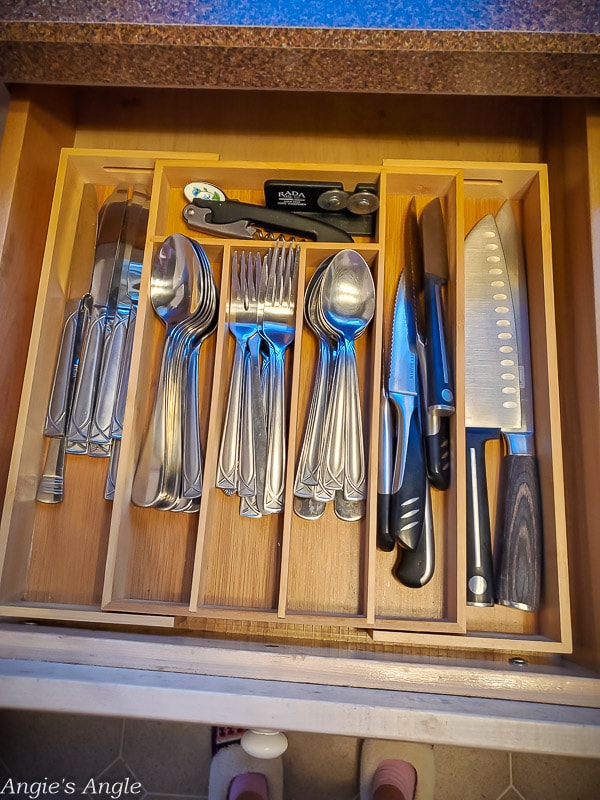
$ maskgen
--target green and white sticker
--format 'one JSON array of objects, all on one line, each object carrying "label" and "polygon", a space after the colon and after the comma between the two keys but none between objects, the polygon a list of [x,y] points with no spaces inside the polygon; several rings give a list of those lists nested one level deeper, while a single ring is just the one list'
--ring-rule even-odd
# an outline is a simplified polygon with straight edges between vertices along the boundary
[{"label": "green and white sticker", "polygon": [[188,183],[183,189],[186,200],[191,203],[197,198],[205,200],[220,201],[226,201],[226,196],[222,190],[215,185],[201,181]]}]

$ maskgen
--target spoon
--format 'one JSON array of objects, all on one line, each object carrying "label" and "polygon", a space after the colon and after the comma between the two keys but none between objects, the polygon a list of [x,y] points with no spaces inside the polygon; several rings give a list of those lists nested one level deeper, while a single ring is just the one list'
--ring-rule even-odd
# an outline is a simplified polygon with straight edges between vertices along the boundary
[{"label": "spoon", "polygon": [[318,266],[308,282],[305,295],[304,311],[307,324],[319,339],[319,352],[311,400],[302,447],[296,470],[294,509],[299,516],[306,519],[319,519],[325,511],[325,501],[332,498],[316,498],[318,484],[323,423],[326,411],[328,396],[329,370],[331,355],[329,335],[322,330],[318,320],[316,299],[318,295],[317,290],[323,273],[333,258],[329,256]]},{"label": "spoon", "polygon": [[202,462],[199,429],[198,366],[199,351],[201,344],[216,327],[218,312],[216,287],[209,262],[202,248],[191,242],[197,259],[193,260],[191,274],[200,289],[198,293],[197,310],[176,330],[177,344],[171,360],[172,370],[168,393],[168,415],[175,422],[172,432],[172,447],[169,451],[169,459],[165,464],[164,487],[164,497],[155,503],[158,508],[174,511],[185,511],[196,510],[199,504],[190,502],[198,499],[202,492]]},{"label": "spoon", "polygon": [[326,323],[339,339],[338,350],[332,388],[332,401],[328,409],[323,467],[323,485],[331,490],[343,489],[345,499],[349,501],[360,501],[366,499],[366,477],[360,400],[354,341],[366,328],[373,318],[375,307],[375,287],[369,267],[360,254],[352,250],[342,250],[334,257],[323,277],[319,292],[321,312]]},{"label": "spoon", "polygon": [[165,499],[164,483],[169,474],[168,465],[172,460],[174,438],[178,439],[176,430],[178,421],[171,415],[166,414],[169,398],[173,396],[173,356],[182,333],[181,327],[197,309],[199,300],[198,283],[193,277],[191,270],[197,257],[189,239],[181,234],[175,234],[166,238],[157,252],[152,265],[150,288],[150,298],[153,309],[165,326],[166,334],[151,424],[146,434],[132,487],[132,503],[144,507],[152,506]]}]

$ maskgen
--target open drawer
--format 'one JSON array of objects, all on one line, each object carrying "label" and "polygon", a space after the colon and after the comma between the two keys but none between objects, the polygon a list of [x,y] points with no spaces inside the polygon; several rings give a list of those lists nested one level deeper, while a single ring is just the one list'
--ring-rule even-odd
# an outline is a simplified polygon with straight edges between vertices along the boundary
[{"label": "open drawer", "polygon": [[[410,643],[467,642],[469,647],[565,652],[571,647],[551,260],[547,232],[548,200],[546,172],[542,165],[385,162],[383,166],[223,162],[184,154],[172,161],[158,154],[65,150],[61,160],[51,228],[43,268],[25,391],[3,525],[6,554],[1,587],[4,605],[51,609],[88,606],[95,618],[98,609],[144,615],[213,618],[324,626],[338,625],[371,630],[374,640]],[[495,211],[506,198],[513,202],[525,245],[530,296],[537,451],[540,455],[544,540],[544,593],[540,611],[467,608],[465,586],[464,304],[463,243],[465,232],[484,214]],[[265,257],[275,242],[228,240],[190,230],[183,220],[184,186],[194,179],[217,185],[231,198],[260,204],[265,179],[340,181],[348,187],[367,182],[377,185],[381,202],[374,234],[357,237],[353,245],[313,242],[299,243],[294,345],[288,358],[287,461],[283,512],[256,519],[240,516],[239,500],[216,487],[219,444],[222,435],[234,347],[228,310],[233,253],[249,252]],[[456,373],[457,412],[451,417],[450,486],[445,492],[431,491],[436,568],[432,580],[424,588],[408,588],[392,576],[396,554],[381,552],[376,545],[377,488],[382,351],[390,348],[395,291],[404,263],[406,213],[413,196],[419,212],[433,197],[441,200],[445,220],[450,272],[447,311],[452,366]],[[90,276],[80,274],[90,259],[73,257],[80,245],[74,231],[85,184],[94,184],[100,202],[117,182],[146,180],[152,196],[115,501],[105,501],[106,460],[67,455],[65,500],[49,507],[35,502],[35,489],[44,453],[43,423],[65,307],[84,292]],[[305,289],[320,262],[351,246],[361,255],[372,274],[375,291],[375,316],[356,346],[366,468],[366,500],[360,520],[339,520],[330,502],[320,520],[306,520],[294,513],[294,476],[307,419],[316,357],[315,338],[303,315]],[[156,393],[164,326],[152,309],[149,293],[152,265],[165,237],[179,232],[201,243],[210,262],[220,298],[217,331],[203,346],[199,369],[202,450],[206,454],[202,495],[198,514],[176,514],[132,504],[132,485]],[[489,448],[490,496],[493,519],[500,449]]]},{"label": "open drawer", "polygon": [[[590,566],[597,560],[595,473],[598,423],[593,262],[590,250],[588,170],[599,168],[588,146],[584,107],[568,103],[517,99],[356,96],[328,96],[280,93],[276,99],[285,111],[273,129],[273,94],[234,92],[169,93],[169,114],[155,115],[168,93],[147,90],[39,89],[16,90],[2,152],[2,270],[7,279],[20,275],[0,324],[5,350],[1,368],[7,399],[1,466],[8,480],[3,519],[1,601],[6,629],[24,632],[44,650],[42,630],[20,627],[19,621],[42,620],[86,627],[76,654],[66,654],[68,645],[55,636],[48,658],[122,666],[152,664],[164,644],[174,670],[334,684],[406,688],[405,669],[428,691],[512,697],[526,684],[527,699],[553,703],[558,695],[535,684],[550,669],[552,687],[574,687],[579,664],[595,667],[600,663],[595,617],[598,597]],[[265,589],[252,583],[242,599],[233,597],[226,579],[205,580],[221,534],[201,528],[214,506],[208,499],[201,513],[176,522],[166,513],[164,526],[181,526],[165,545],[153,523],[145,540],[143,519],[159,515],[131,507],[128,494],[152,391],[145,382],[156,374],[162,331],[147,305],[141,303],[134,370],[128,400],[122,471],[112,507],[102,499],[106,464],[83,462],[76,466],[78,507],[61,509],[66,524],[33,523],[42,514],[33,501],[44,445],[41,429],[66,302],[70,295],[68,272],[77,212],[86,180],[99,187],[100,201],[120,179],[152,186],[151,230],[144,260],[145,277],[159,243],[171,232],[189,233],[180,218],[180,186],[202,166],[216,181],[242,168],[250,173],[262,163],[283,164],[301,172],[332,168],[353,178],[358,171],[380,182],[383,215],[399,208],[400,224],[409,198],[442,197],[454,273],[448,292],[458,393],[462,393],[460,265],[465,232],[476,218],[510,198],[526,243],[530,289],[538,454],[544,495],[545,565],[542,610],[534,615],[502,608],[468,608],[464,601],[464,469],[460,409],[453,422],[453,484],[447,501],[435,512],[444,519],[439,547],[438,582],[427,594],[390,596],[389,557],[376,549],[371,523],[351,525],[363,562],[343,561],[358,577],[359,595],[350,597],[347,586],[337,587],[342,607],[332,607],[321,585],[311,601],[294,587],[319,579],[297,557],[309,541],[296,534],[304,526],[291,516],[277,521],[275,538],[288,548],[274,563]],[[365,422],[373,445],[381,371],[380,354],[391,309],[396,276],[387,267],[401,246],[381,224],[376,234],[354,244],[386,286],[367,344],[371,384],[363,384]],[[217,441],[231,347],[223,319],[206,352],[211,372],[210,415],[203,417],[205,443]],[[315,344],[299,315],[293,360],[289,442],[296,456],[308,399],[302,364],[315,358]],[[223,288],[233,242],[193,235],[206,248]],[[71,188],[60,203],[59,158],[62,147],[73,147]],[[304,282],[324,254],[334,249],[307,242],[301,246]],[[283,643],[288,654],[312,655],[306,670],[285,669],[284,658],[269,661]],[[529,668],[517,677],[508,661],[515,654],[529,660]],[[35,297],[47,294],[53,273],[51,302],[38,307],[32,327]],[[254,184],[239,188],[259,200],[261,176],[255,173]],[[489,447],[490,478],[498,468],[499,450]],[[214,642],[223,638],[231,652],[244,651],[243,665]],[[90,160],[110,149],[113,165],[100,158],[100,176]],[[573,659],[554,657],[569,651],[571,622],[575,631]],[[193,110],[199,104],[211,113],[201,121]],[[185,159],[193,174],[177,174]],[[182,633],[162,637],[162,625]],[[105,643],[87,653],[87,640]],[[131,168],[106,174],[103,166]],[[490,500],[493,508],[495,481],[490,479]],[[27,241],[28,248],[14,248],[14,241]],[[370,498],[375,489],[370,464]],[[236,181],[223,185],[235,193]]]}]

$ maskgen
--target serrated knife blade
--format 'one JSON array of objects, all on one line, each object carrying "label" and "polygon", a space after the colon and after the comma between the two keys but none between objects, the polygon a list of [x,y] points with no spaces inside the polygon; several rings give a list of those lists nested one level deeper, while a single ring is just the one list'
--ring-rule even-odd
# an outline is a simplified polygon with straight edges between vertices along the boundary
[{"label": "serrated knife blade", "polygon": [[426,497],[426,473],[419,415],[419,391],[418,360],[416,350],[416,332],[412,305],[407,295],[407,279],[405,270],[399,280],[395,303],[392,338],[388,394],[390,403],[395,412],[397,436],[390,503],[389,534],[404,548],[414,550],[417,546],[423,529]]}]

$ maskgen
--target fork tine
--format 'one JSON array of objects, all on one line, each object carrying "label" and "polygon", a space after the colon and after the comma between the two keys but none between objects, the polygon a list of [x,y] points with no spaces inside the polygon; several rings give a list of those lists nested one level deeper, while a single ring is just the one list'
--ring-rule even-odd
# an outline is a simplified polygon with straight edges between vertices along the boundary
[{"label": "fork tine", "polygon": [[238,252],[234,251],[231,262],[231,274],[230,297],[231,300],[240,301],[242,295],[242,291],[240,281],[240,275],[238,269]]},{"label": "fork tine", "polygon": [[244,251],[242,254],[242,261],[244,272],[245,287],[244,300],[244,305],[247,311],[256,301],[256,295],[254,277],[252,267],[252,257],[250,253],[246,254]]}]

